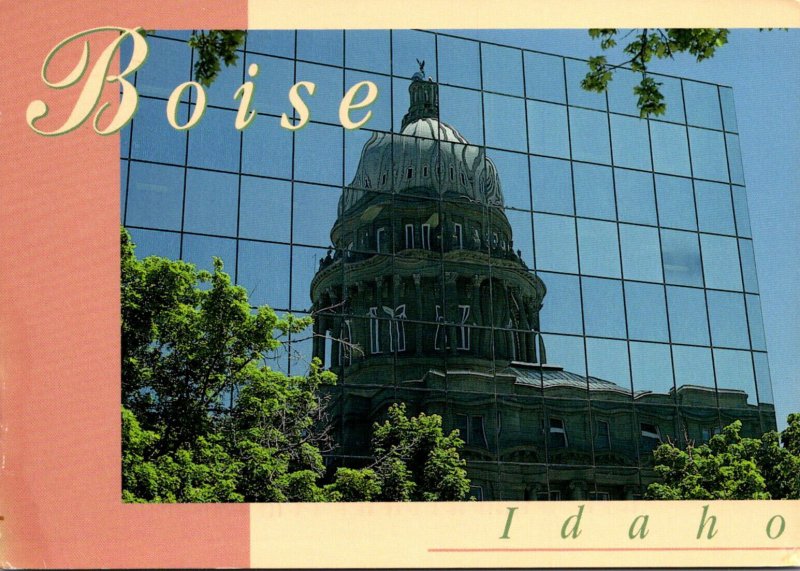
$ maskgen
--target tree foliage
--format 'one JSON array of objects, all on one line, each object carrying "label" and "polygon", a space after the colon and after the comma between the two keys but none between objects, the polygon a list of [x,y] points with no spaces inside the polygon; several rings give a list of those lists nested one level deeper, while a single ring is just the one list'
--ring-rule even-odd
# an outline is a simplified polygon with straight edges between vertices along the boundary
[{"label": "tree foliage", "polygon": [[459,450],[464,444],[455,430],[446,436],[442,429],[442,420],[440,416],[421,413],[418,417],[407,418],[405,404],[395,404],[388,410],[388,419],[382,424],[375,424],[372,442],[374,461],[370,467],[359,470],[341,468],[337,470],[334,483],[327,488],[332,498],[343,501],[454,501],[466,499],[469,492],[469,481],[466,476],[465,461],[459,458]]},{"label": "tree foliage", "polygon": [[[674,59],[676,54],[686,53],[692,56],[699,62],[713,57],[718,49],[724,46],[728,40],[729,29],[679,28],[647,28],[627,30],[619,40],[620,29],[589,29],[591,38],[599,40],[601,49],[605,51],[615,49],[621,41],[632,38],[621,50],[626,60],[616,64],[610,64],[605,55],[592,56],[588,61],[589,70],[580,84],[585,90],[601,93],[606,91],[615,71],[626,66],[633,71],[642,74],[642,79],[633,89],[641,117],[664,115],[666,108],[666,103],[660,89],[661,83],[647,74],[648,66],[653,59]],[[197,60],[194,67],[195,80],[209,87],[220,73],[223,62],[226,66],[234,65],[238,60],[237,50],[245,43],[246,30],[208,30],[197,32],[190,37],[189,45],[197,49]]]},{"label": "tree foliage", "polygon": [[208,30],[194,33],[190,38],[188,43],[191,47],[196,49],[197,59],[194,65],[195,80],[207,87],[211,85],[220,72],[222,62],[227,67],[235,64],[238,60],[238,56],[236,52],[244,43],[247,31],[241,30]]},{"label": "tree foliage", "polygon": [[780,435],[772,430],[759,438],[743,438],[740,434],[742,423],[738,420],[723,429],[721,434],[713,436],[708,443],[698,446],[689,445],[685,451],[671,444],[663,444],[654,451],[655,469],[663,481],[649,485],[647,496],[651,499],[800,499],[800,414],[790,414],[788,418],[789,425]]},{"label": "tree foliage", "polygon": [[[606,91],[616,69],[627,65],[632,71],[642,74],[642,80],[633,89],[641,117],[665,114],[666,104],[659,88],[661,84],[652,77],[647,75],[648,65],[652,59],[672,59],[678,53],[689,53],[699,62],[713,57],[718,49],[727,43],[729,29],[658,29],[646,29],[635,29],[626,33],[623,39],[633,37],[621,50],[630,59],[618,64],[609,64],[605,55],[592,56],[588,61],[589,70],[580,85],[586,90],[601,93]],[[610,50],[618,45],[617,36],[621,32],[617,29],[590,29],[589,34],[594,39],[598,39],[602,50]]]},{"label": "tree foliage", "polygon": [[137,261],[129,235],[123,229],[121,240],[121,265],[123,428],[123,482],[127,501],[289,501],[309,497],[302,483],[312,483],[325,472],[321,451],[329,446],[319,388],[336,380],[315,361],[306,376],[288,376],[264,366],[264,358],[281,347],[281,336],[307,328],[311,319],[280,318],[266,305],[252,312],[245,289],[232,285],[219,260],[215,260],[213,272],[199,271],[192,264],[155,257]]},{"label": "tree foliage", "polygon": [[213,272],[199,271],[192,264],[155,257],[138,260],[129,234],[121,229],[122,430],[122,460],[123,500],[130,502],[230,502],[364,500],[440,500],[464,499],[469,486],[458,451],[462,443],[454,434],[443,436],[440,417],[435,415],[406,419],[402,405],[391,408],[388,421],[377,427],[373,441],[378,458],[372,468],[339,470],[334,485],[323,485],[326,470],[322,454],[332,448],[322,388],[335,383],[335,376],[314,360],[305,376],[288,376],[265,366],[265,358],[282,348],[282,338],[310,327],[311,318],[278,317],[267,305],[252,311],[246,290],[232,284],[220,261],[215,259]]}]

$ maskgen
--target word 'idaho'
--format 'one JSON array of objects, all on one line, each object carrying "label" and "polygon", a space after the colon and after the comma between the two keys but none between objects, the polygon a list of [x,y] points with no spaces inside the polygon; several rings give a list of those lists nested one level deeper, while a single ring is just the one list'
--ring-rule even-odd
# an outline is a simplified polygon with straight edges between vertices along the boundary
[{"label": "word 'idaho'", "polygon": [[[99,135],[110,135],[118,132],[132,119],[138,106],[138,92],[126,77],[141,67],[147,59],[149,49],[141,28],[101,27],[83,31],[67,38],[53,48],[43,62],[41,77],[47,86],[54,89],[63,89],[74,86],[85,77],[85,83],[69,116],[61,126],[51,131],[40,130],[35,124],[50,113],[47,104],[41,100],[30,102],[26,113],[27,124],[39,135],[56,136],[71,132],[79,127],[94,113],[93,128]],[[178,130],[187,130],[197,125],[206,110],[206,92],[202,85],[194,81],[187,81],[175,87],[168,99],[166,112],[169,125]],[[66,46],[75,41],[93,34],[115,31],[120,33],[104,50],[89,71],[89,40],[84,41],[82,55],[72,71],[59,81],[50,81],[48,70],[54,58]],[[351,118],[351,111],[364,109],[378,99],[378,88],[372,81],[362,81],[353,85],[342,98],[339,107],[339,120],[343,127],[350,130],[360,128],[372,118],[372,111],[368,109],[358,121]],[[283,128],[294,131],[303,128],[311,118],[311,111],[299,92],[302,87],[310,97],[314,95],[317,86],[311,81],[299,81],[289,89],[288,98],[299,118],[294,124],[286,113],[282,114],[280,124]],[[257,114],[251,107],[255,84],[248,80],[237,89],[232,98],[240,100],[234,126],[241,131],[251,125]],[[105,127],[101,128],[98,123],[111,103],[105,103],[95,112],[106,84],[119,84],[121,91],[120,103],[116,113]],[[125,69],[118,74],[112,74],[110,70],[114,56],[119,50],[123,41],[129,37],[133,40],[132,55]],[[196,104],[188,121],[182,124],[177,121],[178,104],[184,92],[191,89],[196,90]],[[255,78],[259,71],[258,65],[252,62],[247,71],[249,78]],[[356,101],[359,92],[365,89],[366,93],[360,100]]]},{"label": "word 'idaho'", "polygon": [[[709,514],[709,504],[703,506],[696,537],[699,540],[704,537],[709,540],[713,539],[717,534],[717,516]],[[584,512],[585,504],[580,504],[577,513],[566,518],[561,528],[561,539],[576,539],[583,533],[580,527]],[[640,514],[633,519],[628,530],[628,539],[645,539],[649,533],[648,527],[650,516],[646,514]],[[786,528],[786,520],[782,515],[776,514],[770,518],[766,524],[765,533],[770,540],[775,540],[782,536]],[[510,539],[513,519],[518,507],[508,507],[505,523],[500,539]]]}]

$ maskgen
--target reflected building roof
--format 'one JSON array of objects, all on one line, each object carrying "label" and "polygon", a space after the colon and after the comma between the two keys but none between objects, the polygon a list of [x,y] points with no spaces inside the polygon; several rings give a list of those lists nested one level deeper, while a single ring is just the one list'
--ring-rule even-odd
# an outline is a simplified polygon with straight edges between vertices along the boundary
[{"label": "reflected building roof", "polygon": [[343,190],[338,209],[339,217],[367,203],[369,194],[375,192],[418,195],[426,197],[465,200],[491,206],[503,207],[504,203],[500,180],[496,167],[486,156],[483,148],[469,143],[455,128],[439,120],[438,84],[415,73],[409,88],[411,103],[403,120],[400,134],[374,133],[365,145],[353,181]]}]

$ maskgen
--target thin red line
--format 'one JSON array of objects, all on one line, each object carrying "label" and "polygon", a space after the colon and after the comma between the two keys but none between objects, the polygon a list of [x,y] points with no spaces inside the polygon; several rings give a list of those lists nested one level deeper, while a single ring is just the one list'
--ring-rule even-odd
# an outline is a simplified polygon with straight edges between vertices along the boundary
[{"label": "thin red line", "polygon": [[462,552],[551,552],[604,552],[637,551],[788,551],[800,549],[797,547],[678,547],[650,548],[645,547],[641,548],[429,548],[427,552],[449,552],[453,553]]}]

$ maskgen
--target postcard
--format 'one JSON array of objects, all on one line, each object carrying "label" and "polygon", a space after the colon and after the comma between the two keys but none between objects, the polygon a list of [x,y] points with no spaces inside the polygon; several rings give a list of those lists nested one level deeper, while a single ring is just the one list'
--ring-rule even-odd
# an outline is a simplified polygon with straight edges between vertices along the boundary
[{"label": "postcard", "polygon": [[8,567],[498,568],[791,566],[800,563],[800,402],[792,384],[799,330],[794,313],[798,200],[800,8],[791,3],[697,5],[691,2],[581,4],[574,12],[555,2],[389,2],[233,2],[155,3],[115,8],[56,2],[46,7],[8,6],[0,106],[3,187],[0,191],[0,427],[0,560]]}]

